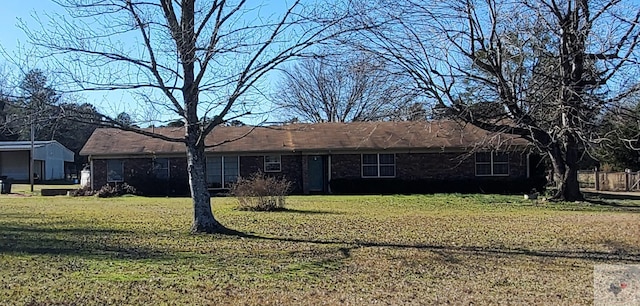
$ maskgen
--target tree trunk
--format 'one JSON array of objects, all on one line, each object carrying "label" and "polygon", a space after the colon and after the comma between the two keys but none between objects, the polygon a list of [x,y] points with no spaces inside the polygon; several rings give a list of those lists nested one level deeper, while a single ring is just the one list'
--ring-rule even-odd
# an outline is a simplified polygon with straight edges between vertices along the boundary
[{"label": "tree trunk", "polygon": [[226,231],[225,227],[215,220],[211,207],[210,199],[210,195],[207,189],[205,172],[206,162],[204,151],[204,145],[198,143],[194,135],[187,135],[187,163],[191,196],[194,209],[194,217],[191,229],[191,233],[221,233]]},{"label": "tree trunk", "polygon": [[578,170],[577,161],[578,151],[576,146],[572,144],[567,144],[564,153],[559,144],[555,143],[549,152],[549,154],[554,170],[554,180],[558,187],[558,189],[552,199],[562,201],[582,201],[584,198],[580,190],[578,180]]}]

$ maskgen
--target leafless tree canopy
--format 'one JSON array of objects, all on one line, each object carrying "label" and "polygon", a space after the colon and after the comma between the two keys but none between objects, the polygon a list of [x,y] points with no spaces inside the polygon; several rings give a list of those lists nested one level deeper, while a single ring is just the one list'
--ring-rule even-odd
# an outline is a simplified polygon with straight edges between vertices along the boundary
[{"label": "leafless tree canopy", "polygon": [[381,0],[374,5],[360,4],[362,24],[384,22],[385,26],[365,31],[358,43],[363,49],[371,51],[395,64],[412,77],[416,86],[441,109],[457,118],[487,130],[511,133],[525,138],[551,159],[560,188],[557,197],[569,200],[582,199],[577,183],[577,164],[579,152],[602,140],[592,125],[605,108],[614,107],[618,101],[637,90],[638,52],[640,10],[634,2],[618,0],[518,0],[514,1],[486,0],[421,1],[417,0],[391,1]]},{"label": "leafless tree canopy", "polygon": [[328,5],[318,8],[306,6],[302,0],[293,1],[284,9],[282,4],[274,6],[243,0],[157,0],[153,1],[133,0],[53,0],[67,9],[68,16],[50,16],[47,30],[24,28],[32,43],[40,47],[44,56],[53,62],[56,72],[67,80],[66,86],[76,90],[124,90],[136,92],[140,102],[168,112],[184,120],[185,138],[172,138],[111,120],[111,124],[146,135],[172,141],[185,143],[187,149],[188,169],[194,208],[193,232],[217,232],[225,229],[213,218],[205,180],[204,139],[216,126],[250,112],[251,103],[260,92],[258,88],[262,79],[276,67],[292,57],[303,56],[310,46],[331,38],[345,31],[339,21],[345,18],[349,11]]},{"label": "leafless tree canopy", "polygon": [[325,55],[321,57],[307,58],[289,67],[283,71],[283,79],[279,84],[274,100],[276,104],[288,118],[295,118],[307,122],[338,122],[367,121],[395,119],[402,115],[403,110],[407,110],[416,103],[416,95],[411,91],[409,86],[410,80],[394,74],[386,70],[385,63],[374,56],[361,53],[354,55],[343,54]]},{"label": "leafless tree canopy", "polygon": [[[56,72],[67,77],[67,86],[73,90],[135,90],[140,103],[149,104],[171,116],[187,118],[189,123],[202,122],[205,134],[222,121],[249,113],[254,101],[258,100],[260,80],[275,67],[291,57],[302,56],[308,47],[335,34],[338,16],[333,13],[319,11],[296,0],[286,11],[270,13],[268,4],[243,1],[141,1],[55,0],[68,9],[69,17],[51,16],[50,23],[55,24],[55,31],[38,31],[28,28],[24,29],[35,44],[45,48],[43,55],[58,63]],[[220,118],[205,125],[203,119]]]}]

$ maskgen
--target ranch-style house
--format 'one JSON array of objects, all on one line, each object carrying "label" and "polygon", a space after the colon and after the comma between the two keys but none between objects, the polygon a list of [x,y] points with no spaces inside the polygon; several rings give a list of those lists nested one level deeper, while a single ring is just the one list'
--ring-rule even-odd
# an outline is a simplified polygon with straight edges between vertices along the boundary
[{"label": "ranch-style house", "polygon": [[[470,125],[462,125],[453,121],[423,121],[419,122],[374,122],[295,124],[259,127],[249,126],[219,126],[206,138],[206,179],[212,192],[223,192],[240,177],[247,177],[257,172],[286,178],[292,182],[293,192],[298,194],[357,193],[506,192],[526,192],[544,185],[540,169],[540,158],[526,152],[527,142],[504,134],[489,133]],[[107,184],[128,183],[150,194],[188,194],[186,151],[183,143],[171,142],[113,128],[97,128],[80,153],[89,157],[91,174],[91,188],[98,189]],[[173,137],[184,135],[184,128],[167,128],[153,128],[153,132]]]}]

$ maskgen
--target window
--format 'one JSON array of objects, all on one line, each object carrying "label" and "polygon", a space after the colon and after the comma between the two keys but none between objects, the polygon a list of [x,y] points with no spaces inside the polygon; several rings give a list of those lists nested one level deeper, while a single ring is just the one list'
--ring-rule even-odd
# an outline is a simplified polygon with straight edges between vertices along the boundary
[{"label": "window", "polygon": [[280,172],[281,170],[281,156],[279,155],[266,155],[268,156],[264,156],[264,171],[267,172]]},{"label": "window", "polygon": [[362,177],[395,177],[395,154],[362,154]]},{"label": "window", "polygon": [[239,156],[208,156],[206,162],[207,183],[214,188],[229,188],[231,184],[236,182],[239,175]]},{"label": "window", "polygon": [[122,160],[108,160],[107,163],[107,182],[123,182],[124,180],[124,173],[123,164],[124,164]]},{"label": "window", "polygon": [[509,162],[508,153],[500,152],[479,152],[475,154],[476,176],[509,176]]},{"label": "window", "polygon": [[169,169],[169,159],[167,158],[157,158],[152,161],[153,169],[153,173],[156,178],[164,180],[168,180],[170,178]]}]

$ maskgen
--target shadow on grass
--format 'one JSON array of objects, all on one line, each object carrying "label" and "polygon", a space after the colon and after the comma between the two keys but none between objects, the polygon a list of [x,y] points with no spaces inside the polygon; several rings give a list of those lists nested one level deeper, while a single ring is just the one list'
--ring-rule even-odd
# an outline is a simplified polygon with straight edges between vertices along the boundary
[{"label": "shadow on grass", "polygon": [[634,263],[640,263],[640,253],[635,249],[631,252],[617,250],[613,252],[592,251],[588,250],[581,251],[575,250],[535,250],[523,248],[494,247],[472,246],[457,246],[426,244],[408,244],[362,241],[356,241],[320,240],[274,237],[270,237],[243,233],[235,231],[231,231],[223,234],[224,235],[235,236],[243,238],[298,243],[309,243],[327,245],[351,245],[347,248],[341,248],[340,250],[346,257],[350,256],[352,250],[366,247],[383,248],[414,249],[430,251],[438,254],[444,257],[447,257],[454,253],[487,256],[528,256],[541,258],[570,259],[579,259],[600,262],[608,262],[612,261]]},{"label": "shadow on grass", "polygon": [[134,232],[112,229],[82,228],[70,228],[28,227],[2,224],[0,228],[0,254],[60,255],[110,259],[129,259],[133,260],[144,259],[170,259],[170,254],[153,249],[125,243],[120,240],[111,240],[110,238],[115,235],[119,236],[132,234]]},{"label": "shadow on grass", "polygon": [[12,213],[0,212],[0,219],[32,219],[33,217],[32,215],[28,215],[23,213]]},{"label": "shadow on grass", "polygon": [[265,211],[265,210],[240,209],[236,209],[240,211],[245,211],[257,213],[267,213],[271,214],[284,213],[303,214],[306,215],[341,215],[345,213],[331,211],[313,210],[289,209],[291,208],[277,208],[279,209]]},{"label": "shadow on grass", "polygon": [[283,208],[283,209],[275,211],[273,212],[278,213],[292,213],[310,215],[338,215],[343,213],[329,211],[311,210],[305,210],[295,209]]},{"label": "shadow on grass", "polygon": [[604,200],[596,198],[586,198],[586,202],[596,206],[607,208],[614,208],[628,212],[640,212],[640,206],[629,203],[622,202],[609,200]]},{"label": "shadow on grass", "polygon": [[[63,228],[39,227],[30,227],[12,224],[0,224],[0,254],[22,254],[79,256],[99,259],[158,260],[170,260],[176,257],[174,253],[136,245],[134,241],[129,241],[129,236],[135,237],[136,233],[124,230],[85,227]],[[438,244],[411,244],[353,240],[328,240],[263,236],[256,234],[245,233],[230,229],[225,229],[222,233],[215,235],[219,238],[223,237],[251,239],[292,243],[304,243],[335,246],[342,258],[349,258],[353,250],[361,248],[385,248],[412,249],[430,251],[447,258],[457,254],[462,254],[491,257],[498,256],[525,256],[541,258],[566,259],[578,259],[596,262],[617,262],[640,263],[640,250],[636,247],[625,245],[618,245],[611,241],[606,243],[615,249],[611,252],[588,250],[546,250],[497,246],[458,246]]]},{"label": "shadow on grass", "polygon": [[[19,232],[25,233],[44,234],[51,234],[80,235],[101,235],[101,236],[113,234],[131,234],[135,232],[130,231],[111,229],[89,228],[49,228],[37,227],[27,228],[14,225],[0,225],[0,233]],[[55,224],[65,224],[62,222],[58,222]]]},{"label": "shadow on grass", "polygon": [[611,200],[640,200],[640,193],[636,192],[624,192],[626,191],[618,192],[597,191],[593,190],[582,190],[583,195],[584,195],[588,198],[610,199]]}]

